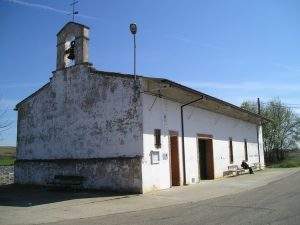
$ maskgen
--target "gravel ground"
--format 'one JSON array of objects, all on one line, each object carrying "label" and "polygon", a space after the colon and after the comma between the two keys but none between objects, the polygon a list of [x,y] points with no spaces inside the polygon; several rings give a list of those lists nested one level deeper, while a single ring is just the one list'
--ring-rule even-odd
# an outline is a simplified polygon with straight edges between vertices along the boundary
[{"label": "gravel ground", "polygon": [[14,183],[14,166],[0,166],[0,185],[5,185]]}]

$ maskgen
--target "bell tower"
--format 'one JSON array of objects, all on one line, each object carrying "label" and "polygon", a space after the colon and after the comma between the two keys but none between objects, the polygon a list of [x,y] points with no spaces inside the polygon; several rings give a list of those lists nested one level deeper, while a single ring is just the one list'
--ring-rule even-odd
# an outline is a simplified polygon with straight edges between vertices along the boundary
[{"label": "bell tower", "polygon": [[88,51],[89,31],[89,27],[78,23],[72,22],[68,22],[57,34],[57,54],[56,71],[70,66],[88,62]]}]

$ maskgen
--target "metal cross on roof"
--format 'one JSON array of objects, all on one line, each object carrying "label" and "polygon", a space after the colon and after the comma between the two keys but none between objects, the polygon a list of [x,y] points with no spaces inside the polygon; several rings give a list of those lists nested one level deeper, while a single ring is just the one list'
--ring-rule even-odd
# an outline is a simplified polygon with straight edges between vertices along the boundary
[{"label": "metal cross on roof", "polygon": [[78,1],[72,0],[74,1],[70,4],[72,7],[72,13],[69,14],[72,14],[72,20],[74,23],[75,15],[78,14],[78,11],[75,11],[75,4],[76,4],[80,1]]}]

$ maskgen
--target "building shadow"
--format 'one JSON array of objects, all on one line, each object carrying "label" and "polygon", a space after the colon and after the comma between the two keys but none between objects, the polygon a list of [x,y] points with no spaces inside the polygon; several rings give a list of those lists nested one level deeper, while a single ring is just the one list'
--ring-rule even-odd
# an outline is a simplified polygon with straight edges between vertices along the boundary
[{"label": "building shadow", "polygon": [[70,200],[77,199],[92,198],[101,197],[105,197],[104,201],[108,201],[114,199],[127,198],[136,194],[128,193],[117,193],[104,191],[94,190],[80,190],[62,189],[52,188],[41,186],[25,185],[12,184],[8,185],[0,185],[0,206],[28,207],[33,206],[45,204],[54,203]]}]

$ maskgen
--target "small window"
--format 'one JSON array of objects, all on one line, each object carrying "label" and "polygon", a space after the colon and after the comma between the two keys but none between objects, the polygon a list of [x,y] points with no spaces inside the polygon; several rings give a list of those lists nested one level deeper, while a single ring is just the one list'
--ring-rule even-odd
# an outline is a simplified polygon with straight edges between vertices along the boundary
[{"label": "small window", "polygon": [[160,129],[156,129],[154,130],[155,142],[155,147],[157,148],[161,148],[161,130]]},{"label": "small window", "polygon": [[233,147],[232,138],[229,138],[229,155],[230,163],[232,164],[234,160],[233,159]]},{"label": "small window", "polygon": [[244,145],[245,157],[245,161],[248,161],[248,152],[247,145],[247,141],[248,140],[244,139]]}]

